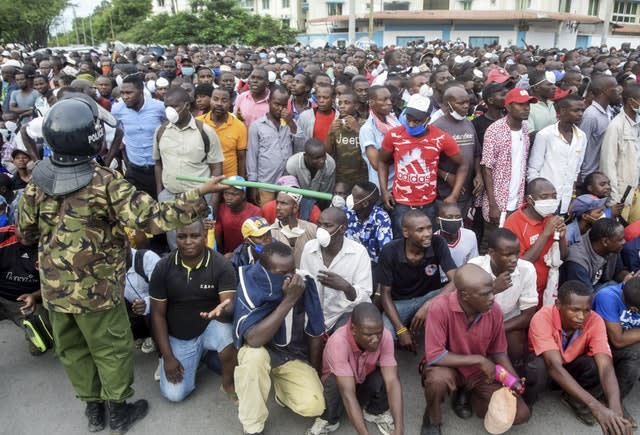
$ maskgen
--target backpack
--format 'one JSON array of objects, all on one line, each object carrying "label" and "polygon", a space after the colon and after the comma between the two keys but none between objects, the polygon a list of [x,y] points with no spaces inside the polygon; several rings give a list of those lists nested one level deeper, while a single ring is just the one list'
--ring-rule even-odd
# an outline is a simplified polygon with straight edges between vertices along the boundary
[{"label": "backpack", "polygon": [[[210,140],[203,128],[203,122],[199,120],[195,119],[197,129],[198,129],[201,135],[202,140],[204,144],[204,152],[205,154],[201,161],[201,163],[206,161],[208,154],[210,150]],[[161,138],[165,131],[168,125],[168,121],[164,121],[158,129],[156,133],[156,140],[159,146]]]},{"label": "backpack", "polygon": [[149,279],[145,272],[144,267],[144,257],[148,249],[140,249],[136,251],[134,262],[134,270],[137,274],[143,278],[146,283],[149,283]]}]

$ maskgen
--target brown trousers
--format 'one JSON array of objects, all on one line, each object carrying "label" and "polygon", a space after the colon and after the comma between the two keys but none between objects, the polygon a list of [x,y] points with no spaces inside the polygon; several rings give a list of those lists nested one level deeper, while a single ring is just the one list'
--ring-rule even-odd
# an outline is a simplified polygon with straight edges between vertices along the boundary
[{"label": "brown trousers", "polygon": [[[460,388],[470,393],[471,405],[477,416],[483,419],[487,411],[490,399],[493,393],[503,386],[495,381],[487,383],[483,375],[465,379],[456,369],[434,366],[425,366],[422,371],[422,383],[427,404],[427,411],[432,424],[442,424],[441,404],[455,391]],[[517,408],[514,425],[521,424],[527,422],[530,416],[530,411],[522,398],[517,395]]]}]

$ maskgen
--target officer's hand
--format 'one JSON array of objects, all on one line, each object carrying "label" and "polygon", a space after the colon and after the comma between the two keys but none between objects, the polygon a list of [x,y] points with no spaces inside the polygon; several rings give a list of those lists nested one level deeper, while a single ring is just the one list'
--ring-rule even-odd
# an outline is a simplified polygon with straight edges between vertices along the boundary
[{"label": "officer's hand", "polygon": [[230,186],[219,183],[226,177],[222,176],[211,176],[208,181],[200,185],[198,188],[201,196],[203,196],[207,194],[212,193],[220,192],[229,188]]}]

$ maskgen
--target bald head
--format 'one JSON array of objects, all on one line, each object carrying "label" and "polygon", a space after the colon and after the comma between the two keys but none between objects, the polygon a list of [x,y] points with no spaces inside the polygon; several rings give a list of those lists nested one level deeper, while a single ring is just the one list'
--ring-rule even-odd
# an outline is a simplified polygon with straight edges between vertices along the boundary
[{"label": "bald head", "polygon": [[382,317],[380,311],[373,303],[365,302],[357,305],[353,310],[351,318],[353,324],[360,327],[367,323],[375,324],[382,323]]},{"label": "bald head", "polygon": [[454,279],[454,284],[459,291],[468,294],[476,293],[484,288],[492,286],[492,279],[490,274],[477,265],[471,264],[466,264],[457,269]]},{"label": "bald head", "polygon": [[453,86],[445,90],[443,97],[444,102],[454,101],[458,99],[462,99],[468,96],[467,92],[464,88],[457,86]]},{"label": "bald head", "polygon": [[330,207],[321,212],[320,219],[332,222],[336,225],[342,225],[347,226],[347,218],[345,213],[341,209],[334,207]]}]

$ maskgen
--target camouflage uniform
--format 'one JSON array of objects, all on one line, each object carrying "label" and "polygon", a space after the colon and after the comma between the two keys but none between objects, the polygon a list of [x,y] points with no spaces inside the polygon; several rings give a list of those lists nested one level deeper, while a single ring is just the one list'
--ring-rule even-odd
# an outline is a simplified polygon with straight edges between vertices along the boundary
[{"label": "camouflage uniform", "polygon": [[123,298],[125,271],[126,227],[133,227],[155,234],[188,224],[207,215],[207,205],[196,190],[177,195],[175,202],[157,203],[148,195],[135,189],[116,171],[95,165],[92,180],[88,185],[73,193],[57,197],[49,196],[32,182],[26,187],[20,205],[18,224],[26,241],[39,242],[39,262],[44,306],[49,310],[56,344],[56,351],[68,374],[80,399],[87,401],[105,400],[120,402],[133,395],[132,338]]}]

